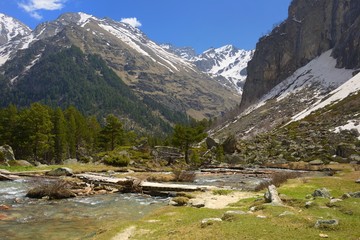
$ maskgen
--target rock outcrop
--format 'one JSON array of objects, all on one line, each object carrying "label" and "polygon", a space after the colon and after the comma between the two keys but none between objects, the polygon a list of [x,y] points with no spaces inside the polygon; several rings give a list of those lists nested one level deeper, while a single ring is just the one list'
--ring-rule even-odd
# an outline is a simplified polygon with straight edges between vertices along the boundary
[{"label": "rock outcrop", "polygon": [[289,8],[288,18],[278,26],[274,28],[270,34],[261,38],[257,44],[255,53],[253,58],[248,64],[248,76],[244,87],[244,91],[240,108],[244,109],[257,101],[270,90],[285,79],[291,75],[294,71],[303,66],[322,53],[330,49],[334,49],[333,55],[337,60],[337,67],[342,67],[354,69],[360,67],[360,50],[359,46],[360,32],[360,1],[356,0],[319,0],[315,1],[311,0],[293,0]]},{"label": "rock outcrop", "polygon": [[0,146],[0,165],[9,165],[8,162],[11,161],[15,160],[15,158],[13,150],[10,145],[2,145],[4,146]]}]

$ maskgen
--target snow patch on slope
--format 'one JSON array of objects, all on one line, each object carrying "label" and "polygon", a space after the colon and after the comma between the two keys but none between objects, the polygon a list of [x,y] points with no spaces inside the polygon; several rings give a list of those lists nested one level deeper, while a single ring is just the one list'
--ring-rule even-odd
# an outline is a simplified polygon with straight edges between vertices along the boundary
[{"label": "snow patch on slope", "polygon": [[[340,133],[341,131],[348,130],[352,130],[354,129],[358,131],[359,133],[360,131],[360,124],[359,120],[349,120],[346,125],[339,126],[332,130],[331,131],[335,133]],[[358,138],[360,141],[360,136]]]},{"label": "snow patch on slope", "polygon": [[298,92],[306,88],[314,88],[314,93],[313,98],[322,99],[326,94],[347,81],[352,77],[353,70],[336,68],[336,59],[332,58],[331,55],[332,50],[329,50],[296,71],[289,77],[276,86],[267,94],[262,98],[260,102],[248,108],[247,113],[264,105],[268,99],[275,99],[279,101],[290,95]]},{"label": "snow patch on slope", "polygon": [[352,94],[357,94],[360,89],[360,73],[359,73],[339,87],[328,94],[329,97],[324,100],[320,100],[312,106],[309,108],[299,113],[292,118],[293,121],[297,121],[302,119],[309,115],[313,112],[319,109],[326,107],[326,106],[337,102],[344,99],[345,98]]}]

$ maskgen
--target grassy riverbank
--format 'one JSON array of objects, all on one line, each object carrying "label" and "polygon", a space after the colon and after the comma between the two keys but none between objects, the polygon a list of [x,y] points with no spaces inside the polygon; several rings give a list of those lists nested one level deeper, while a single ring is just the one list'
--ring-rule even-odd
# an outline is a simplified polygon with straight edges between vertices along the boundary
[{"label": "grassy riverbank", "polygon": [[[355,183],[356,179],[360,178],[360,172],[348,169],[333,176],[323,177],[302,178],[289,180],[278,189],[286,206],[278,207],[266,205],[262,197],[253,197],[241,200],[223,209],[216,209],[168,206],[149,215],[140,221],[132,222],[113,223],[111,229],[100,234],[94,238],[99,240],[112,239],[229,239],[319,239],[327,237],[331,239],[360,239],[360,198],[348,198],[331,204],[329,199],[321,198],[309,199],[309,195],[313,193],[315,189],[326,188],[330,191],[332,197],[341,198],[344,193],[360,191],[360,184]],[[201,226],[201,221],[206,218],[221,218],[227,210],[240,210],[247,213],[207,226]],[[339,225],[320,228],[314,228],[315,222],[320,219],[335,219],[339,220]],[[312,201],[309,207],[305,206],[307,201]],[[254,211],[249,211],[250,207]]]}]

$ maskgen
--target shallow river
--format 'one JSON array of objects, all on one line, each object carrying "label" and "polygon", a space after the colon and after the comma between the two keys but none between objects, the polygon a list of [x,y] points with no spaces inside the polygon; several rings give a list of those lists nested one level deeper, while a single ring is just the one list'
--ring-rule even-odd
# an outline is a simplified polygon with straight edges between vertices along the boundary
[{"label": "shallow river", "polygon": [[35,240],[90,239],[108,223],[119,221],[139,219],[148,213],[166,204],[168,200],[161,198],[148,197],[134,194],[114,194],[100,195],[88,197],[81,197],[64,200],[37,200],[26,198],[25,195],[27,191],[32,184],[27,180],[19,180],[11,182],[0,182],[0,205],[5,205],[10,206],[9,210],[1,210],[0,206],[0,240],[14,240],[31,239]]}]

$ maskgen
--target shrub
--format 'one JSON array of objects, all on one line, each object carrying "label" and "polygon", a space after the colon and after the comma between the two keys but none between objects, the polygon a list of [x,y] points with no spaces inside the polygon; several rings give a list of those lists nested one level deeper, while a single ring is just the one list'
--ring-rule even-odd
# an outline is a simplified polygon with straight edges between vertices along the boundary
[{"label": "shrub", "polygon": [[177,205],[178,206],[182,206],[186,205],[189,201],[189,198],[185,197],[176,197],[171,200],[174,201]]},{"label": "shrub", "polygon": [[126,155],[106,155],[103,159],[104,163],[109,165],[121,167],[127,166],[130,162],[130,158]]},{"label": "shrub", "polygon": [[216,189],[218,190],[214,190],[211,192],[215,195],[228,195],[232,193],[233,192],[232,190],[222,189]]},{"label": "shrub", "polygon": [[283,183],[285,183],[288,179],[292,179],[297,178],[301,175],[299,172],[277,172],[273,174],[272,177],[271,183],[277,187],[278,187]]}]

